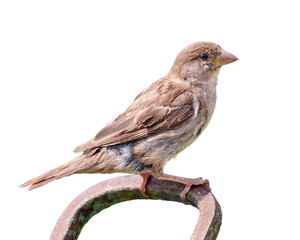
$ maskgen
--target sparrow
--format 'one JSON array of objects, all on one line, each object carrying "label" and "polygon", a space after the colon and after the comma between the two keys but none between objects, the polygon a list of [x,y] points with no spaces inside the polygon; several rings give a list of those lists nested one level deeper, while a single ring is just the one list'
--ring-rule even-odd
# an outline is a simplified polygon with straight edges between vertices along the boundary
[{"label": "sparrow", "polygon": [[143,178],[141,189],[143,195],[147,198],[146,189],[147,180],[150,174],[160,180],[169,180],[186,184],[180,196],[182,201],[192,185],[201,185],[208,186],[208,180],[182,178],[175,176],[164,174],[163,169],[167,162],[196,140],[209,123],[215,108],[216,100],[216,88],[219,71],[222,66],[238,60],[236,56],[223,50],[219,45],[209,42],[196,42],[185,47],[177,56],[168,74],[162,78],[153,83],[139,94],[128,108],[113,121],[109,123],[96,134],[92,139],[77,147],[73,152],[77,153],[82,152],[78,157],[54,169],[24,183],[20,187],[29,186],[29,190],[35,189],[55,180],[77,173],[121,173],[140,174]]}]

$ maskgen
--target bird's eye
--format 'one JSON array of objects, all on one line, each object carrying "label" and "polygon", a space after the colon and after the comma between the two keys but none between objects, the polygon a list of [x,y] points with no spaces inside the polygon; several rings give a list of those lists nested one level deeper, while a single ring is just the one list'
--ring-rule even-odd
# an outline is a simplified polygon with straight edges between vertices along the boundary
[{"label": "bird's eye", "polygon": [[201,54],[200,57],[202,60],[207,60],[208,59],[208,55],[204,53],[205,54]]}]

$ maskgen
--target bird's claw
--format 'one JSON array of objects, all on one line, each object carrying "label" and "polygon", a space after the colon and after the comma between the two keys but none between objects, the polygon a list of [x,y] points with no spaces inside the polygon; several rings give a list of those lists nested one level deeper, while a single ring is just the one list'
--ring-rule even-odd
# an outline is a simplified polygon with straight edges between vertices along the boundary
[{"label": "bird's claw", "polygon": [[209,180],[205,179],[203,181],[203,178],[201,177],[193,179],[185,179],[185,181],[181,183],[183,183],[185,184],[185,188],[183,190],[180,195],[180,198],[183,203],[185,203],[186,196],[190,189],[193,185],[196,186],[201,185],[210,190],[209,184]]}]

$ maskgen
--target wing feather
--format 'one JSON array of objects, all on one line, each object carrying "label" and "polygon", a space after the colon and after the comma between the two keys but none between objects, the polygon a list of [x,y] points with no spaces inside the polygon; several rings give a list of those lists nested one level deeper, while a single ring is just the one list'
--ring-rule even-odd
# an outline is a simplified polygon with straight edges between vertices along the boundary
[{"label": "wing feather", "polygon": [[[89,141],[81,145],[74,150],[76,152],[84,151],[98,147],[105,147],[138,140],[158,133],[165,130],[178,128],[194,117],[195,113],[199,109],[195,109],[194,98],[191,92],[187,91],[186,89],[182,90],[173,87],[169,91],[165,91],[164,94],[154,94],[153,92],[149,91],[152,95],[151,100],[147,102],[147,97],[144,96],[144,104],[140,104],[140,99],[136,98],[132,105],[122,114],[106,126],[93,138]],[[139,102],[139,107],[134,106],[136,101]]]}]

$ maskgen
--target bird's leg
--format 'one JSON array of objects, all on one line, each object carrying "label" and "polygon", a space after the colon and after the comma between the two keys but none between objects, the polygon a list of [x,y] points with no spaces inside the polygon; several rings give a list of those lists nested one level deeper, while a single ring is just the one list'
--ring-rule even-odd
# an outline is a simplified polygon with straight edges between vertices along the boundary
[{"label": "bird's leg", "polygon": [[149,176],[153,175],[152,174],[151,172],[142,172],[144,173],[140,173],[140,177],[141,176],[143,177],[143,181],[141,187],[141,191],[142,195],[146,198],[150,198],[149,197],[146,193],[146,186]]},{"label": "bird's leg", "polygon": [[173,181],[184,184],[185,186],[185,187],[181,193],[180,196],[181,201],[184,202],[185,198],[186,200],[186,195],[189,191],[192,185],[202,185],[207,188],[209,188],[209,182],[207,179],[203,180],[200,176],[200,178],[192,179],[184,178],[176,176],[164,174],[163,173],[158,175],[153,175],[159,180],[168,180]]}]

